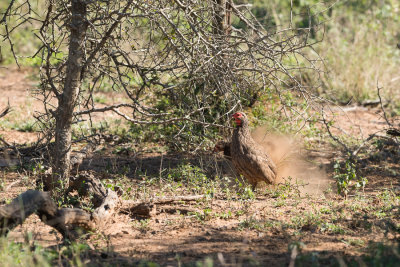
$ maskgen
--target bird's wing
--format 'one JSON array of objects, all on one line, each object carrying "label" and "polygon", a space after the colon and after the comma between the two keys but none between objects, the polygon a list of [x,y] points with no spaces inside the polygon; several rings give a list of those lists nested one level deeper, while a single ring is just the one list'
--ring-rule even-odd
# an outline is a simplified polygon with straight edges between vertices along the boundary
[{"label": "bird's wing", "polygon": [[252,149],[248,151],[249,159],[251,159],[249,162],[251,166],[251,168],[250,172],[258,178],[263,180],[267,179],[269,183],[274,183],[276,175],[276,167],[274,163],[272,161],[267,154],[262,151],[254,149]]}]

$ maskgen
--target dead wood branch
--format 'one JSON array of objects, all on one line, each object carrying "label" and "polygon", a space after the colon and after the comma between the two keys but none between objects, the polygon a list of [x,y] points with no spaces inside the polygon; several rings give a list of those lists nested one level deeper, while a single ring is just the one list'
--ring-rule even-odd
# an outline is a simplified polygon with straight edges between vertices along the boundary
[{"label": "dead wood branch", "polygon": [[121,207],[121,212],[131,215],[139,217],[149,218],[155,215],[156,213],[156,205],[153,203],[137,203],[139,204],[134,204],[131,206],[128,205],[126,208],[124,204],[123,207],[122,209]]},{"label": "dead wood branch", "polygon": [[11,145],[2,138],[0,136],[0,141],[6,145],[7,147],[11,147]]},{"label": "dead wood branch", "polygon": [[[9,113],[10,109],[10,107],[9,102],[7,106],[2,112],[1,111],[0,118],[1,118],[5,116]],[[7,147],[8,147],[12,146],[2,138],[0,136],[0,141],[4,143]]]},{"label": "dead wood branch", "polygon": [[382,99],[380,92],[382,89],[382,87],[379,87],[378,83],[377,85],[377,93],[379,98],[379,102],[382,112],[383,112],[383,116],[387,124],[391,127],[392,127],[392,125],[390,121],[389,121],[385,111]]},{"label": "dead wood branch", "polygon": [[[171,203],[177,202],[192,201],[196,201],[205,198],[205,195],[195,195],[191,196],[182,196],[170,197],[154,199],[142,202],[134,201],[124,201],[122,204],[121,211],[125,213],[140,216],[147,217],[151,217],[157,212],[156,205],[170,204]],[[177,207],[176,210],[180,210]]]},{"label": "dead wood branch", "polygon": [[45,212],[48,214],[54,215],[57,209],[54,203],[50,198],[48,193],[36,191],[29,190],[15,198],[11,203],[1,207],[0,210],[1,234],[4,235],[14,228],[18,225],[23,223],[25,219],[34,213],[39,212]]},{"label": "dead wood branch", "polygon": [[9,184],[5,189],[5,191],[7,191],[13,187],[14,185],[19,184],[22,180],[23,179],[19,179]]},{"label": "dead wood branch", "polygon": [[107,191],[99,180],[97,179],[91,174],[84,172],[80,174],[79,173],[78,177],[70,179],[70,185],[67,191],[69,193],[76,190],[80,196],[89,196],[93,197],[92,202],[95,207],[99,207],[104,199],[107,195]]},{"label": "dead wood branch", "polygon": [[119,204],[119,198],[116,192],[112,191],[111,189],[107,189],[107,195],[100,206],[96,208],[92,215],[93,220],[99,225],[103,225],[107,223],[109,218],[113,215]]},{"label": "dead wood branch", "polygon": [[26,218],[35,213],[38,215],[43,222],[51,226],[60,232],[65,238],[70,238],[76,235],[71,232],[72,228],[77,225],[84,226],[91,228],[94,226],[90,219],[92,217],[86,212],[79,209],[58,209],[57,206],[51,198],[49,193],[40,191],[28,190],[18,196],[9,204],[0,207],[1,234],[4,235],[16,227],[24,222]]},{"label": "dead wood branch", "polygon": [[9,113],[10,109],[10,105],[8,103],[8,106],[1,112],[0,117],[1,118],[5,116]]},{"label": "dead wood branch", "polygon": [[171,214],[180,212],[178,213],[182,214],[197,213],[201,212],[201,210],[195,208],[178,206],[168,205],[164,206],[161,207],[161,208],[157,210],[157,213],[169,213]]},{"label": "dead wood branch", "polygon": [[68,192],[76,190],[80,196],[90,196],[92,197],[91,201],[96,209],[94,211],[92,215],[93,220],[98,224],[105,224],[108,218],[114,213],[116,209],[119,204],[119,198],[116,192],[105,188],[101,182],[91,174],[85,172],[81,174],[75,179],[71,183]]},{"label": "dead wood branch", "polygon": [[59,209],[55,203],[51,198],[49,193],[35,190],[28,190],[18,196],[9,204],[0,207],[0,213],[1,235],[5,235],[16,227],[24,222],[26,218],[35,213],[45,223],[60,232],[64,238],[75,239],[78,234],[76,230],[77,227],[85,229],[94,229],[98,226],[107,222],[115,210],[118,203],[118,197],[115,192],[109,191],[100,206],[92,213],[87,212],[81,209],[75,208],[63,208]]},{"label": "dead wood branch", "polygon": [[396,137],[400,136],[400,129],[395,128],[392,122],[390,122],[386,113],[383,102],[382,101],[381,93],[382,87],[379,87],[378,83],[377,85],[377,93],[379,98],[380,106],[381,110],[383,114],[383,118],[384,118],[389,128],[386,131],[387,134],[393,136],[393,138],[397,145],[399,143]]},{"label": "dead wood branch", "polygon": [[369,142],[375,138],[383,138],[385,137],[379,134],[384,130],[381,130],[369,135],[367,138],[362,140],[361,144],[356,147],[350,147],[333,134],[331,130],[331,122],[328,122],[325,116],[325,112],[323,108],[321,113],[322,117],[322,121],[324,125],[327,130],[328,134],[334,141],[342,146],[347,154],[348,154],[351,160],[354,160],[358,154]]},{"label": "dead wood branch", "polygon": [[325,112],[323,107],[322,109],[321,114],[322,117],[322,121],[326,128],[329,135],[335,142],[339,144],[344,148],[347,153],[350,153],[350,150],[346,144],[342,142],[339,138],[332,133],[331,128],[331,122],[328,122],[325,116]]}]

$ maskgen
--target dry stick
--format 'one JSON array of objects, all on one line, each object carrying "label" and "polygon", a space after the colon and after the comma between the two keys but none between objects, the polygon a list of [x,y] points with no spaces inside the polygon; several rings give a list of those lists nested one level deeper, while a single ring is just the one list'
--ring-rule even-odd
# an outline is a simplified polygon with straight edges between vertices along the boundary
[{"label": "dry stick", "polygon": [[23,179],[19,179],[9,184],[5,189],[5,191],[9,191],[7,190],[11,189],[11,187],[21,182],[22,180]]},{"label": "dry stick", "polygon": [[374,133],[369,135],[369,137],[364,140],[363,141],[358,148],[355,149],[351,154],[352,157],[354,158],[365,145],[371,140],[376,137],[379,137],[384,138],[385,136],[378,135],[378,133],[383,131],[384,130],[379,130],[381,131],[378,131]]},{"label": "dry stick", "polygon": [[322,120],[327,130],[329,135],[332,139],[343,147],[346,151],[346,152],[350,153],[350,150],[347,145],[342,142],[339,138],[333,135],[330,129],[330,125],[329,124],[326,120],[325,115],[324,108],[322,108],[322,113],[321,111],[322,116]]},{"label": "dry stick", "polygon": [[7,147],[11,147],[11,145],[7,142],[1,137],[0,136],[0,141],[4,143]]},{"label": "dry stick", "polygon": [[[78,116],[88,114],[99,112],[101,113],[104,112],[108,111],[112,111],[115,109],[122,107],[129,107],[137,110],[138,106],[132,104],[124,103],[120,103],[122,104],[117,104],[100,108],[94,108],[87,110],[79,111],[74,113],[74,116]],[[172,115],[170,113],[152,114],[145,113],[144,115],[148,116],[149,117],[159,117],[168,115]]]},{"label": "dry stick", "polygon": [[0,119],[1,118],[8,114],[10,110],[10,107],[9,102],[7,106],[5,109],[4,109],[0,115]]},{"label": "dry stick", "polygon": [[400,136],[400,129],[396,129],[387,117],[386,112],[384,108],[382,98],[380,92],[380,91],[382,88],[383,87],[379,87],[377,83],[377,89],[380,105],[381,109],[383,113],[383,116],[385,120],[389,127],[389,129],[385,132],[388,134],[393,136],[396,143],[397,144],[399,144],[399,142],[396,136]]},{"label": "dry stick", "polygon": [[383,115],[385,120],[390,127],[392,127],[392,125],[389,121],[386,115],[385,109],[384,109],[382,100],[381,96],[380,91],[382,88],[381,86],[380,88],[377,81],[377,91],[379,99],[380,106],[383,112]]},{"label": "dry stick", "polygon": [[[11,145],[7,142],[1,137],[0,136],[0,141],[4,143],[7,147],[12,148],[17,154],[20,162],[21,164],[20,154],[18,149],[15,145],[13,146]],[[9,102],[8,101],[7,107],[1,112],[0,117],[1,118],[7,115],[10,111],[11,110]]]},{"label": "dry stick", "polygon": [[15,53],[14,44],[11,39],[10,36],[10,32],[8,26],[7,20],[7,16],[12,16],[8,13],[10,12],[15,1],[16,0],[12,0],[8,6],[8,7],[1,21],[0,20],[0,24],[4,24],[5,33],[4,40],[8,40],[10,47],[10,49],[13,55],[15,61],[18,67],[20,68],[17,55]]},{"label": "dry stick", "polygon": [[376,137],[381,137],[381,138],[385,137],[377,134],[383,131],[384,130],[381,130],[369,135],[368,138],[364,139],[362,142],[357,148],[353,150],[351,149],[343,142],[337,137],[333,135],[334,134],[330,131],[330,127],[329,124],[326,120],[325,116],[323,115],[325,114],[323,108],[322,111],[322,116],[323,122],[327,130],[330,137],[336,142],[343,146],[347,153],[349,153],[351,159],[354,159],[364,146],[371,140]]},{"label": "dry stick", "polygon": [[194,201],[205,198],[205,195],[193,195],[189,196],[179,196],[171,197],[159,198],[151,199],[147,201],[124,201],[123,204],[128,205],[135,205],[147,203],[160,204],[169,204],[174,202],[185,201]]},{"label": "dry stick", "polygon": [[[181,201],[194,201],[205,198],[205,195],[195,195],[191,196],[180,196],[163,198],[153,199],[146,201],[141,202],[135,201],[123,201],[121,209],[122,212],[138,216],[151,217],[156,211],[156,205],[170,204],[171,203]],[[167,211],[172,211],[170,207]],[[192,210],[186,209],[188,212]]]}]

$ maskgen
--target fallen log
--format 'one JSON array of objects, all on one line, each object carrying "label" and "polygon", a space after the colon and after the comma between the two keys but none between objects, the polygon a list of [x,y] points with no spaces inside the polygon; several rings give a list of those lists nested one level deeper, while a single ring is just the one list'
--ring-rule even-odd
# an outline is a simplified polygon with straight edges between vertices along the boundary
[{"label": "fallen log", "polygon": [[109,218],[113,215],[119,204],[119,198],[116,192],[112,191],[111,189],[107,189],[107,196],[99,207],[95,209],[96,210],[92,213],[92,217],[95,222],[99,225],[103,225],[107,223]]},{"label": "fallen log", "polygon": [[0,235],[5,235],[16,227],[24,222],[26,218],[33,214],[37,214],[44,223],[56,229],[64,238],[71,239],[77,238],[79,233],[77,230],[82,229],[87,230],[96,228],[107,223],[109,218],[113,215],[119,203],[119,199],[117,194],[111,190],[107,190],[107,194],[100,205],[91,213],[78,208],[58,208],[48,192],[33,190],[28,190],[18,196],[9,204],[0,207]]},{"label": "fallen log", "polygon": [[79,209],[72,209],[68,208],[58,209],[57,206],[51,198],[48,192],[33,190],[28,190],[18,196],[9,204],[0,207],[0,234],[5,235],[17,226],[21,224],[32,214],[36,213],[43,222],[59,231],[65,238],[70,238],[76,235],[72,230],[77,226],[88,228],[93,228],[94,226],[91,220],[91,215],[83,210]]},{"label": "fallen log", "polygon": [[39,212],[45,215],[47,214],[49,218],[54,216],[57,212],[57,208],[55,204],[51,199],[48,193],[44,192],[36,191],[32,190],[28,190],[17,197],[9,204],[0,207],[0,224],[1,234],[4,235],[20,224],[22,224],[25,220],[28,217],[34,213]]},{"label": "fallen log", "polygon": [[68,189],[65,194],[67,194],[75,190],[81,196],[91,196],[94,207],[99,207],[106,197],[107,195],[107,191],[99,179],[96,179],[93,174],[86,172],[81,172],[78,176],[70,178],[70,183]]},{"label": "fallen log", "polygon": [[105,224],[107,220],[114,212],[119,204],[119,199],[118,194],[110,189],[106,189],[100,181],[100,180],[94,177],[93,174],[87,172],[83,172],[76,178],[72,179],[67,194],[72,191],[76,190],[80,196],[91,196],[91,200],[95,209],[92,215],[93,219],[99,224]]}]

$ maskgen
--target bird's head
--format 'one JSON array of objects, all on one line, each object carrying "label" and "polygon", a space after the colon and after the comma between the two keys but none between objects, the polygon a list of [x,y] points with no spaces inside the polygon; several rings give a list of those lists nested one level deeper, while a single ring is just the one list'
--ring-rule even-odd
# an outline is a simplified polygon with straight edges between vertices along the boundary
[{"label": "bird's head", "polygon": [[233,114],[232,117],[235,121],[237,127],[243,127],[247,122],[247,118],[245,114],[241,112],[237,112]]}]

